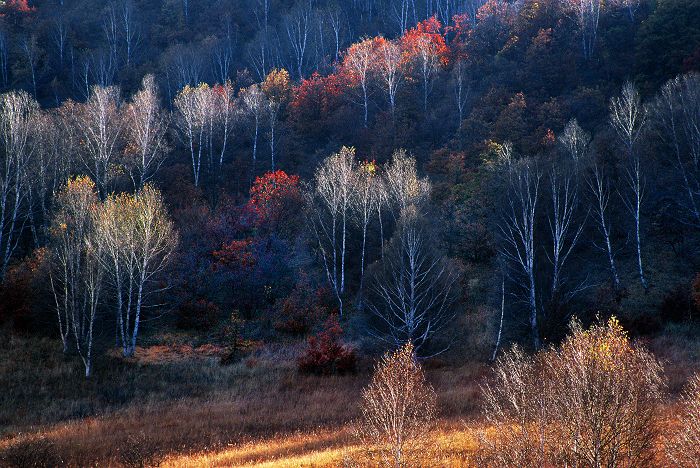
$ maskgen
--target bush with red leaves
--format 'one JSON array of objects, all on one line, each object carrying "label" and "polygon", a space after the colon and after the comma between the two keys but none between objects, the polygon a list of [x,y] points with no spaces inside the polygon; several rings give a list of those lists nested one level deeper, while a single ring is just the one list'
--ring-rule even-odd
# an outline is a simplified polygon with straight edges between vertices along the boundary
[{"label": "bush with red leaves", "polygon": [[326,322],[324,330],[316,335],[308,338],[307,349],[297,362],[299,373],[319,375],[346,374],[355,371],[357,360],[354,349],[342,343],[341,338],[343,332],[336,318],[333,314]]}]

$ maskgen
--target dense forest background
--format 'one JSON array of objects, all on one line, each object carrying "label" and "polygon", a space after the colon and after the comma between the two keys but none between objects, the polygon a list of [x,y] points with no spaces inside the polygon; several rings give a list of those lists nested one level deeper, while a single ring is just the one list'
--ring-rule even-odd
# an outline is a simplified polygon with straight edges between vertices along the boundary
[{"label": "dense forest background", "polygon": [[[415,433],[431,433],[444,455],[418,450],[426,464],[501,466],[586,465],[573,439],[595,439],[570,426],[588,422],[624,439],[609,452],[644,466],[667,466],[677,456],[697,463],[700,349],[700,0],[35,0],[0,0],[0,465],[191,466],[232,465],[291,457],[288,465],[354,466],[339,447],[354,454],[382,437],[375,425],[385,388],[409,390]],[[534,442],[517,427],[541,423],[548,440]],[[586,392],[595,392],[604,410],[589,411]],[[319,450],[322,461],[292,457]]]},{"label": "dense forest background", "polygon": [[[144,343],[158,343],[166,332],[183,334],[196,343],[220,347],[222,362],[234,361],[260,344],[299,344],[299,368],[311,372],[342,372],[355,367],[355,354],[371,354],[407,340],[415,342],[424,357],[491,359],[495,348],[517,342],[534,348],[561,340],[573,315],[586,322],[614,315],[635,335],[652,336],[675,324],[695,321],[700,293],[698,245],[700,180],[700,3],[696,0],[651,1],[361,0],[140,1],[14,0],[0,2],[0,88],[3,92],[0,239],[3,281],[0,319],[12,333],[64,337],[64,351],[84,356],[87,339],[97,355],[118,342],[127,356],[136,350],[139,322]],[[95,238],[65,237],[77,221],[76,203],[101,214],[82,221],[96,230]],[[137,214],[150,210],[163,238],[151,246]],[[63,260],[98,258],[70,277]],[[66,333],[76,312],[91,324]],[[121,214],[137,227],[105,226]],[[121,284],[120,261],[135,273]],[[68,295],[84,304],[69,314]],[[100,283],[101,296],[86,299]],[[149,268],[128,264],[137,257]]]}]

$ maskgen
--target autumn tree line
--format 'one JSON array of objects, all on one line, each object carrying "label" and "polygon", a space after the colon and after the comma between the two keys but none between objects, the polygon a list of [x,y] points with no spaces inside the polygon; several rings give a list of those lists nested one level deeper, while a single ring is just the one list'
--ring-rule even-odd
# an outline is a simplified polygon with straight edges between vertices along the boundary
[{"label": "autumn tree line", "polygon": [[[48,280],[64,352],[76,351],[84,362],[86,376],[90,376],[94,325],[102,308],[113,308],[116,328],[115,340],[126,356],[133,354],[144,308],[153,306],[151,297],[166,286],[158,276],[177,246],[177,235],[159,190],[147,183],[164,154],[163,138],[166,128],[159,113],[159,103],[154,93],[152,78],[144,80],[144,90],[133,97],[133,102],[120,109],[118,90],[95,88],[91,99],[85,104],[68,103],[56,112],[46,112],[25,92],[10,92],[0,98],[3,158],[0,240],[4,254],[2,270],[4,276],[16,251],[25,241],[30,241],[41,256],[44,248],[49,266]],[[131,164],[120,166],[124,177],[132,186],[130,191],[117,193],[112,183],[117,157],[123,155],[128,145]]]},{"label": "autumn tree line", "polygon": [[[280,43],[266,42],[248,55],[247,72],[233,75],[234,65],[243,63],[217,38],[209,50],[172,53],[155,75],[133,79],[147,63],[137,3],[112,3],[101,11],[96,35],[108,42],[103,52],[81,61],[67,44],[78,36],[71,21],[55,23],[59,67],[72,77],[75,93],[59,91],[65,80],[57,78],[52,108],[42,109],[49,88],[42,82],[54,65],[40,37],[25,41],[22,55],[5,38],[1,56],[8,88],[25,72],[32,87],[3,94],[3,188],[0,247],[3,273],[30,249],[61,243],[55,223],[66,190],[84,190],[89,176],[98,202],[85,202],[94,213],[113,205],[136,206],[147,201],[166,213],[154,187],[161,187],[186,247],[173,268],[187,286],[181,290],[208,311],[243,303],[247,311],[290,306],[312,286],[289,279],[300,265],[319,274],[309,283],[328,289],[339,314],[350,308],[369,313],[372,334],[395,345],[411,340],[418,349],[445,328],[464,299],[463,263],[493,262],[499,274],[500,317],[496,348],[507,325],[526,321],[534,348],[568,321],[571,307],[586,293],[608,282],[576,275],[581,264],[594,264],[605,270],[615,303],[633,280],[621,262],[633,254],[637,281],[644,292],[653,284],[645,251],[651,230],[665,222],[661,234],[674,248],[697,224],[697,81],[692,41],[668,68],[678,75],[664,84],[651,66],[640,70],[641,83],[623,83],[625,65],[633,63],[612,42],[640,41],[634,62],[644,63],[646,50],[659,43],[657,24],[680,18],[667,3],[656,8],[643,2],[491,2],[351,2],[341,8],[357,9],[371,21],[399,13],[401,27],[382,29],[385,34],[342,42],[339,28],[330,43],[316,22],[329,20],[333,12],[311,2],[285,20],[292,55],[284,59]],[[52,278],[61,334],[67,338],[75,295],[82,297],[81,310],[90,311],[83,276],[98,264],[100,284],[110,284],[99,297],[115,309],[115,331],[126,355],[133,352],[141,306],[139,281],[156,291],[168,287],[136,262],[136,242],[148,242],[134,233],[93,237],[107,217],[76,220],[81,233],[72,251],[77,265]],[[58,6],[12,3],[1,20],[12,39]],[[276,2],[257,2],[253,7],[256,25],[272,25]],[[157,277],[175,245],[173,227],[159,222],[170,240],[153,261]],[[306,207],[304,223],[284,223],[294,205]],[[196,22],[184,1],[177,21]],[[215,276],[217,281],[191,280],[191,270]],[[652,182],[674,183],[683,190],[664,191]],[[233,295],[220,291],[227,282],[241,285]],[[120,66],[131,69],[134,76],[116,80]],[[333,53],[310,51],[321,44],[334,44]],[[289,260],[302,243],[309,256]],[[326,57],[327,66],[311,65],[311,56]],[[283,285],[269,295],[255,293],[273,284]],[[662,203],[664,218],[650,217]],[[129,214],[122,222],[140,226]],[[93,256],[112,261],[82,261]],[[450,345],[446,341],[426,354]]]},{"label": "autumn tree line", "polygon": [[[252,124],[256,126],[254,109],[245,106],[247,93],[258,92],[278,96],[289,84],[285,71],[275,71],[262,85],[241,91],[242,98],[234,101],[231,84],[182,89],[172,115],[161,108],[153,78],[149,76],[130,101],[122,104],[119,89],[95,87],[87,103],[68,102],[54,111],[42,111],[26,92],[2,95],[4,164],[2,218],[4,272],[21,240],[28,236],[37,248],[49,244],[54,264],[50,278],[64,351],[73,344],[85,360],[88,375],[92,327],[101,298],[114,306],[119,341],[126,356],[134,353],[143,304],[162,287],[157,280],[178,242],[160,192],[150,184],[169,152],[168,130],[172,124],[189,154],[195,188],[202,168],[214,175],[221,167],[235,117],[229,109],[247,108]],[[698,226],[698,157],[700,137],[696,122],[700,104],[700,76],[688,73],[668,81],[651,101],[644,104],[635,86],[628,82],[610,102],[609,124],[620,155],[615,163],[598,161],[591,147],[591,136],[573,119],[564,127],[547,159],[517,156],[511,143],[492,143],[485,164],[503,197],[495,223],[497,250],[505,285],[525,301],[534,349],[541,347],[538,321],[546,309],[542,304],[566,303],[591,285],[569,281],[570,256],[588,232],[600,250],[599,261],[607,270],[613,291],[622,288],[612,231],[628,226],[633,240],[638,281],[645,291],[649,286],[642,249],[647,166],[640,143],[657,138],[672,150],[669,168],[682,183],[676,197],[678,222]],[[355,307],[366,308],[378,319],[377,335],[394,346],[410,341],[418,350],[454,318],[454,288],[459,267],[441,258],[434,240],[439,233],[431,225],[431,182],[419,175],[415,158],[400,150],[384,165],[358,159],[354,149],[344,147],[320,163],[307,187],[279,172],[271,172],[271,193],[259,179],[251,202],[268,219],[283,201],[278,197],[298,197],[305,205],[312,248],[342,317],[346,300],[355,297]],[[610,203],[615,203],[629,221],[615,226]],[[549,236],[542,238],[541,223],[549,227]],[[371,264],[374,270],[368,283],[364,275]],[[352,255],[360,259],[350,267],[347,258]],[[594,209],[583,212],[587,200]],[[537,265],[547,261],[548,270]],[[126,191],[115,195],[117,186]]]},{"label": "autumn tree line", "polygon": [[[667,320],[692,320],[700,302],[696,252],[700,213],[700,39],[688,25],[700,12],[697,1],[541,1],[367,0],[336,3],[259,0],[226,6],[223,2],[110,2],[103,8],[84,8],[84,1],[4,2],[0,26],[0,140],[0,321],[10,319],[32,331],[49,321],[48,334],[91,375],[97,355],[115,347],[127,359],[135,354],[144,334],[171,326],[201,334],[231,350],[221,363],[235,362],[243,335],[269,342],[290,337],[306,340],[298,371],[322,374],[350,372],[355,368],[357,346],[373,352],[388,349],[363,393],[356,433],[374,461],[391,466],[416,466],[440,456],[430,438],[440,407],[420,364],[477,336],[465,324],[472,317],[487,337],[483,359],[494,361],[494,374],[482,389],[484,418],[496,430],[480,434],[474,462],[484,466],[647,466],[663,455],[682,467],[697,463],[699,384],[695,377],[678,405],[683,421],[661,437],[665,378],[660,362],[623,330],[642,334]],[[680,288],[667,293],[667,282]]]},{"label": "autumn tree line", "polygon": [[432,357],[464,353],[494,364],[481,390],[481,413],[490,430],[479,433],[469,462],[481,466],[650,466],[662,459],[680,467],[698,465],[700,381],[694,376],[675,407],[679,418],[670,425],[663,407],[668,396],[663,364],[631,335],[653,334],[669,322],[692,322],[700,309],[697,248],[700,213],[700,7],[697,0],[534,1],[476,0],[254,0],[230,3],[212,0],[111,1],[97,7],[88,0],[0,1],[0,287],[0,322],[21,332],[45,334],[57,340],[57,350],[83,366],[86,378],[99,371],[98,358],[111,349],[130,359],[151,333],[178,328],[227,349],[220,364],[236,363],[243,339],[273,342],[305,341],[297,362],[299,372],[326,375],[355,371],[360,353],[384,354],[362,395],[355,433],[374,465],[422,466],[442,457],[433,437],[441,409],[422,364]]}]

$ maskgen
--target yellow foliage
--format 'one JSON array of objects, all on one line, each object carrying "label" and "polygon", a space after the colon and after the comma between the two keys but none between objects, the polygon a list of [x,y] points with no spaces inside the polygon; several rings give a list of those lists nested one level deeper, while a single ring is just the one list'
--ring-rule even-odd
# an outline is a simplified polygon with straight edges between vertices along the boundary
[{"label": "yellow foliage", "polygon": [[374,160],[372,161],[364,161],[361,165],[361,170],[371,176],[375,175],[378,169],[378,167],[375,161]]},{"label": "yellow foliage", "polygon": [[269,99],[276,102],[283,102],[288,98],[291,92],[291,82],[289,73],[284,69],[273,69],[268,74],[262,84],[262,90]]}]

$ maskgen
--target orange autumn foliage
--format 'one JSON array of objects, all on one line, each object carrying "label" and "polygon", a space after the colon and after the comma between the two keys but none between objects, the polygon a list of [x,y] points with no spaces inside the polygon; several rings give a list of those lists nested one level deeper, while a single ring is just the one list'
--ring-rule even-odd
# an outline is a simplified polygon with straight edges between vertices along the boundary
[{"label": "orange autumn foliage", "polygon": [[36,8],[28,5],[28,0],[8,0],[2,5],[0,5],[0,14],[11,13],[30,13],[36,11]]},{"label": "orange autumn foliage", "polygon": [[427,52],[436,56],[443,67],[448,64],[449,58],[450,50],[445,41],[443,26],[439,20],[434,16],[419,23],[413,28],[405,32],[401,39],[401,46],[407,59],[411,59],[427,50]]},{"label": "orange autumn foliage", "polygon": [[321,76],[318,72],[314,72],[311,77],[302,80],[300,84],[294,88],[292,100],[290,104],[290,110],[297,121],[301,122],[317,120],[327,115],[341,104],[342,100],[342,95],[349,85],[350,77],[342,71],[326,76]]},{"label": "orange autumn foliage", "polygon": [[300,202],[301,196],[299,176],[293,175],[289,175],[280,169],[274,172],[268,172],[262,176],[256,177],[255,181],[250,191],[250,198],[248,204],[248,210],[254,214],[258,224],[263,224],[276,223],[288,204]]}]

